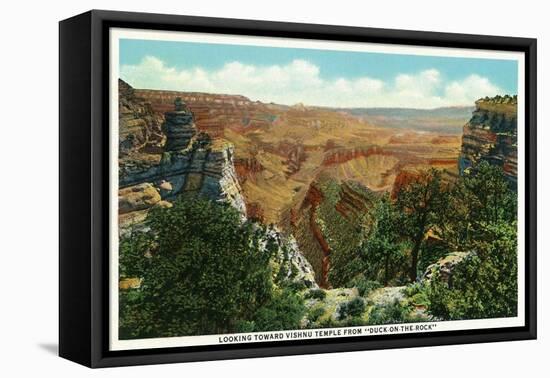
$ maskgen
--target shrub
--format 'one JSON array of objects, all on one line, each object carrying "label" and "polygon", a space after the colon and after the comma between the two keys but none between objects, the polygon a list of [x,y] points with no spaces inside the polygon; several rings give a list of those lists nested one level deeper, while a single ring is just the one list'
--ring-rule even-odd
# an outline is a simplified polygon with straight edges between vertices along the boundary
[{"label": "shrub", "polygon": [[319,306],[320,307],[315,307],[311,308],[307,316],[307,318],[310,323],[314,323],[315,322],[325,313],[325,309],[323,307]]},{"label": "shrub", "polygon": [[284,284],[284,287],[291,291],[298,292],[302,291],[307,289],[307,288],[306,284],[302,281],[291,281]]},{"label": "shrub", "polygon": [[342,303],[339,308],[339,320],[343,320],[350,316],[353,317],[361,316],[361,315],[365,309],[365,304],[362,298],[357,297],[353,299],[348,302]]},{"label": "shrub", "polygon": [[[155,208],[150,212],[146,221],[151,231],[147,234],[131,235],[121,241],[121,269],[127,274],[134,274],[143,278],[141,288],[134,292],[121,292],[120,311],[120,338],[166,337],[188,335],[234,332],[240,320],[248,320],[264,305],[272,302],[272,282],[269,261],[272,255],[262,247],[263,229],[247,222],[242,223],[238,212],[228,205],[218,203],[201,198],[184,196],[178,199],[171,208]],[[144,259],[145,248],[153,244],[157,247],[145,265],[138,262]]]},{"label": "shrub", "polygon": [[287,289],[276,292],[268,303],[258,309],[253,319],[255,325],[253,331],[274,331],[300,328],[300,322],[305,313],[305,308],[299,295]]},{"label": "shrub", "polygon": [[354,287],[356,287],[360,296],[365,297],[367,296],[374,290],[382,287],[382,285],[377,281],[368,280],[362,276],[354,278],[351,282],[350,280],[349,286]]},{"label": "shrub", "polygon": [[397,299],[394,302],[388,305],[378,305],[374,307],[369,315],[368,324],[371,325],[392,324],[396,324],[409,322],[413,319],[409,316],[411,309],[407,306],[402,305]]},{"label": "shrub", "polygon": [[511,224],[498,224],[487,227],[487,232],[493,235],[487,238],[492,241],[478,243],[477,254],[459,264],[454,270],[449,283],[442,282],[438,274],[434,275],[427,289],[427,294],[430,304],[428,311],[434,316],[447,320],[510,317],[517,315],[517,251],[516,228],[515,221]]},{"label": "shrub", "polygon": [[324,290],[320,289],[312,289],[307,292],[304,297],[306,299],[311,299],[324,300],[326,297],[326,293]]}]

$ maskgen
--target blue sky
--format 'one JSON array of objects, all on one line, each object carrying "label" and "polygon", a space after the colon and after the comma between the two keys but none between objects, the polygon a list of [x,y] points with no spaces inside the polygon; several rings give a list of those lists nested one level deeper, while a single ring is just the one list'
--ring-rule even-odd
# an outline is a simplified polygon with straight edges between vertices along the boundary
[{"label": "blue sky", "polygon": [[318,105],[348,107],[365,106],[419,107],[424,108],[458,105],[471,105],[475,99],[488,95],[517,93],[517,65],[516,61],[506,60],[443,57],[340,51],[180,42],[121,39],[120,44],[120,76],[136,88],[164,89],[236,94],[244,95],[254,100],[290,104],[300,102],[310,105]]}]

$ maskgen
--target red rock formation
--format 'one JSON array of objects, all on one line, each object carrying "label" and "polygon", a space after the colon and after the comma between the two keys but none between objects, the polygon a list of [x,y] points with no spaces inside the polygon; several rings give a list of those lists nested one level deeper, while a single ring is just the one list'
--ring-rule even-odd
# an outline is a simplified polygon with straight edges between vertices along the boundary
[{"label": "red rock formation", "polygon": [[249,131],[255,128],[269,126],[275,118],[272,114],[267,105],[259,102],[253,102],[244,96],[236,95],[210,94],[203,93],[168,91],[135,89],[136,94],[150,102],[154,110],[158,112],[165,112],[171,108],[171,105],[176,97],[181,97],[185,102],[194,115],[198,130],[208,133],[213,138],[223,137],[225,128],[230,128],[239,132]]},{"label": "red rock formation", "polygon": [[398,173],[395,179],[392,190],[391,195],[391,199],[396,199],[398,196],[401,189],[408,184],[416,180],[421,176],[420,172],[408,170],[403,170]]},{"label": "red rock formation", "polygon": [[371,203],[370,201],[366,200],[365,196],[360,193],[351,187],[348,183],[344,182],[341,186],[340,195],[340,200],[336,203],[335,209],[343,216],[348,219],[359,215],[364,213],[370,207]]},{"label": "red rock formation", "polygon": [[258,160],[254,156],[249,158],[236,158],[234,161],[235,168],[240,183],[243,184],[251,177],[253,177],[255,173],[261,172],[264,168]]},{"label": "red rock formation", "polygon": [[321,281],[319,285],[324,288],[328,288],[328,275],[330,268],[330,261],[331,249],[316,221],[316,209],[323,200],[323,193],[313,184],[311,184],[305,198],[304,203],[310,205],[309,214],[309,225],[311,230],[323,253],[322,264]]},{"label": "red rock formation", "polygon": [[372,147],[366,148],[340,149],[327,153],[324,159],[322,164],[326,166],[345,163],[345,162],[362,157],[368,157],[374,155],[381,155],[390,156],[394,155],[394,153],[377,146]]},{"label": "red rock formation", "polygon": [[249,219],[258,221],[263,223],[265,219],[264,218],[264,211],[261,205],[257,202],[250,202],[252,203],[247,203],[246,208],[247,212],[247,216]]}]

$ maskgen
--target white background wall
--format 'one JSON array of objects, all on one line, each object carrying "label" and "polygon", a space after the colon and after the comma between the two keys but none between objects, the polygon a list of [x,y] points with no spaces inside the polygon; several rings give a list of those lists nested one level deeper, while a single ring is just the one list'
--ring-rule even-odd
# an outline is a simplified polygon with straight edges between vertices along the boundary
[{"label": "white background wall", "polygon": [[[447,378],[472,376],[507,377],[521,376],[542,377],[549,373],[549,356],[548,305],[549,265],[546,215],[550,210],[550,203],[544,193],[548,189],[550,154],[545,154],[550,136],[548,126],[548,77],[550,29],[545,1],[436,1],[363,1],[333,0],[328,2],[291,0],[253,1],[236,0],[160,1],[128,1],[82,0],[60,5],[53,1],[11,1],[3,2],[1,27],[0,114],[0,218],[2,225],[0,235],[0,375],[4,377],[35,376],[180,377],[258,377],[291,377],[295,376],[322,377],[354,376],[391,377],[438,376]],[[56,357],[57,340],[58,152],[58,29],[57,22],[91,8],[166,13],[409,29],[534,37],[539,39],[538,103],[539,107],[539,290],[539,341],[533,341],[347,353],[112,369],[93,371]]]}]

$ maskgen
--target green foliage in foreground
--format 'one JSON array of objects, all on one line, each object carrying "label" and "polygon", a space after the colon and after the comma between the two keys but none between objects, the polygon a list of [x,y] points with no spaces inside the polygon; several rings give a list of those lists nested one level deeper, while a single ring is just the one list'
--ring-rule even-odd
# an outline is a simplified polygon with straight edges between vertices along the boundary
[{"label": "green foliage in foreground", "polygon": [[427,287],[426,293],[430,303],[429,312],[436,317],[447,320],[462,319],[495,318],[517,316],[517,234],[516,222],[511,224],[503,223],[488,226],[486,230],[489,241],[477,243],[476,254],[461,263],[455,270],[448,284],[441,281],[437,275]]},{"label": "green foliage in foreground", "polygon": [[248,328],[248,332],[257,331],[271,331],[295,329],[300,328],[300,322],[305,313],[305,308],[302,300],[298,294],[293,291],[288,289],[276,290],[271,300],[256,311],[251,321],[247,321]]},{"label": "green foliage in foreground", "polygon": [[340,321],[348,317],[358,317],[362,314],[365,309],[365,303],[363,299],[358,297],[346,302],[341,304],[339,308],[339,315]]},{"label": "green foliage in foreground", "polygon": [[326,294],[324,290],[320,289],[313,289],[305,293],[304,298],[307,299],[312,299],[323,300],[326,298]]},{"label": "green foliage in foreground", "polygon": [[441,178],[441,172],[434,169],[429,170],[431,171],[424,172],[417,178],[399,190],[396,202],[396,206],[400,214],[400,221],[403,235],[407,237],[411,244],[410,255],[409,278],[412,283],[416,280],[418,273],[418,265],[421,249],[427,232],[432,229],[436,228],[440,225],[447,201],[447,192]]},{"label": "green foliage in foreground", "polygon": [[361,270],[364,276],[368,277],[369,281],[376,281],[388,285],[391,280],[398,278],[406,268],[406,259],[407,243],[403,241],[400,233],[402,225],[401,224],[399,214],[387,195],[381,198],[376,204],[371,212],[374,220],[372,228],[368,236],[360,246],[358,252],[361,263]]},{"label": "green foliage in foreground", "polygon": [[[120,291],[120,335],[122,339],[295,329],[306,325],[310,328],[411,322],[430,317],[444,320],[504,317],[517,315],[517,245],[516,196],[508,187],[501,169],[482,163],[477,169],[451,185],[443,185],[437,172],[430,172],[404,187],[395,201],[385,197],[369,197],[370,211],[355,219],[357,226],[350,231],[348,222],[327,205],[319,209],[321,218],[330,221],[322,224],[333,246],[348,245],[347,249],[336,253],[330,280],[335,287],[356,287],[360,297],[335,302],[331,292],[323,290],[306,290],[303,282],[285,283],[281,272],[272,272],[273,258],[279,247],[262,225],[241,221],[239,212],[229,206],[196,197],[181,197],[172,208],[151,210],[147,219],[147,232],[136,232],[120,240],[120,277],[141,277],[141,288]],[[449,281],[435,273],[429,281],[417,280],[418,273],[452,251],[470,252],[470,256],[453,268]],[[391,303],[374,303],[370,293],[384,285],[406,284],[405,299]],[[427,232],[438,236],[436,244],[425,242]],[[306,311],[302,295],[312,307]],[[348,229],[348,234],[339,235],[336,231]]]},{"label": "green foliage in foreground", "polygon": [[367,280],[364,276],[358,276],[353,279],[349,283],[351,287],[356,287],[360,296],[367,297],[373,290],[383,287],[378,281]]},{"label": "green foliage in foreground", "polygon": [[410,306],[405,304],[400,303],[397,299],[395,301],[389,304],[385,305],[378,305],[374,307],[371,311],[369,315],[368,322],[369,325],[392,324],[407,323],[416,321],[416,319],[410,315],[412,310]]},{"label": "green foliage in foreground", "polygon": [[517,316],[517,195],[511,190],[503,174],[502,169],[483,162],[473,171],[463,177],[453,189],[448,210],[445,215],[446,219],[441,235],[462,250],[472,251],[473,255],[467,260],[462,262],[454,271],[448,283],[442,282],[437,276],[428,287],[427,294],[430,303],[429,310],[434,316],[444,319],[469,319]]},{"label": "green foliage in foreground", "polygon": [[[358,288],[360,295],[365,296],[372,290],[367,283],[379,281],[385,285],[402,285],[406,279],[409,283],[406,304],[376,307],[370,312],[369,324],[406,321],[414,307],[426,310],[429,315],[442,320],[487,318],[515,316],[517,312],[517,196],[506,179],[501,168],[483,162],[453,183],[442,182],[440,173],[434,170],[425,173],[402,187],[394,201],[382,196],[375,204],[370,214],[373,218],[353,259],[349,259],[350,268],[344,265],[339,267],[339,271],[354,271],[356,275],[346,281],[346,286]],[[430,281],[420,285],[418,278],[429,266],[454,251],[470,252],[471,256],[454,267],[449,281],[435,273]],[[428,243],[426,238],[428,232],[432,237]]]},{"label": "green foliage in foreground", "polygon": [[122,240],[120,250],[121,274],[137,276],[143,278],[141,288],[120,293],[120,338],[164,337],[234,332],[244,322],[256,321],[256,328],[266,327],[274,329],[295,324],[302,307],[299,297],[285,293],[274,293],[270,260],[276,248],[269,240],[265,243],[265,231],[261,226],[248,222],[242,223],[238,212],[230,206],[195,197],[180,197],[172,208],[152,210],[146,220],[151,232],[131,236]]}]

